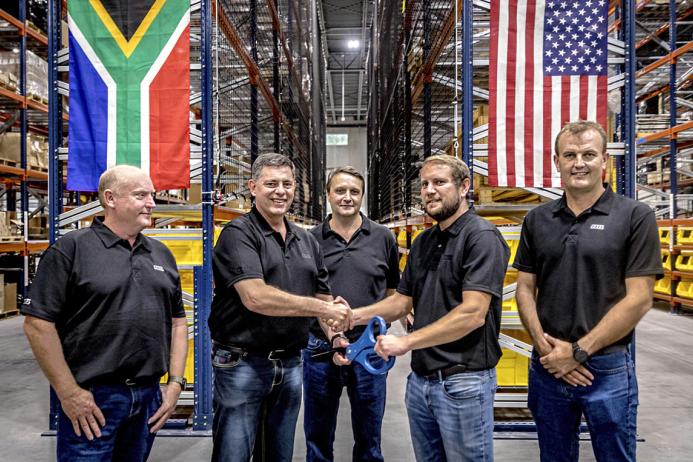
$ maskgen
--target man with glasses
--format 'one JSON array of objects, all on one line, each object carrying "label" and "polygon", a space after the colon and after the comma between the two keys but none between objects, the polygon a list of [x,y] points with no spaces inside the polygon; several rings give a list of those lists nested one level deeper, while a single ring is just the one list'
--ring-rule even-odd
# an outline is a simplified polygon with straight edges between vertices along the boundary
[{"label": "man with glasses", "polygon": [[[253,163],[248,187],[256,202],[250,212],[226,225],[215,246],[213,261],[215,290],[209,324],[213,341],[214,395],[213,460],[226,462],[256,460],[288,461],[292,459],[295,428],[301,400],[302,374],[301,351],[307,343],[311,317],[318,317],[329,338],[350,324],[351,311],[346,305],[332,302],[327,271],[317,242],[311,234],[286,219],[295,191],[294,165],[289,158],[278,153],[262,154]],[[334,327],[335,332],[326,325],[327,321]]]},{"label": "man with glasses", "polygon": [[414,241],[406,267],[396,293],[377,303],[354,311],[352,324],[366,324],[376,314],[391,322],[402,317],[414,309],[413,333],[399,337],[390,334],[378,337],[375,351],[384,359],[412,352],[412,371],[408,379],[405,399],[416,460],[493,461],[493,407],[496,385],[495,367],[501,355],[498,337],[500,329],[502,287],[510,251],[496,228],[469,208],[466,198],[471,183],[469,170],[465,163],[453,156],[437,155],[426,158],[420,171],[421,193],[426,213],[439,223],[425,231]]}]

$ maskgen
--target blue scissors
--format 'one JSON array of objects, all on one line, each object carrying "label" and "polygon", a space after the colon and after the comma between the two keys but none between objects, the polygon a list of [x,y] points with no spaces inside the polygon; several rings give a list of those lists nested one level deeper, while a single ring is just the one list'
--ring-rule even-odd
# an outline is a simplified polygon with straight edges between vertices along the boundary
[{"label": "blue scissors", "polygon": [[351,361],[355,361],[359,363],[370,373],[376,375],[380,375],[384,374],[394,366],[395,361],[395,357],[389,357],[387,361],[382,361],[381,367],[376,367],[371,363],[371,359],[375,360],[380,359],[374,351],[374,347],[376,343],[376,339],[374,335],[374,331],[376,324],[379,328],[379,335],[385,335],[387,332],[387,326],[383,318],[379,316],[375,316],[370,321],[366,329],[356,342],[346,347],[346,358]]},{"label": "blue scissors", "polygon": [[[379,327],[379,335],[385,335],[387,332],[387,326],[383,318],[379,316],[375,316],[370,321],[365,330],[356,342],[350,344],[345,348],[333,348],[327,351],[312,355],[313,358],[319,361],[324,360],[323,358],[331,357],[335,352],[340,353],[345,355],[346,359],[360,363],[369,373],[376,375],[381,375],[385,373],[394,366],[395,361],[395,357],[390,357],[387,361],[383,361],[374,351],[374,347],[376,343],[374,332],[376,325]],[[381,366],[377,367],[372,364],[371,361],[377,361],[382,362]]]}]

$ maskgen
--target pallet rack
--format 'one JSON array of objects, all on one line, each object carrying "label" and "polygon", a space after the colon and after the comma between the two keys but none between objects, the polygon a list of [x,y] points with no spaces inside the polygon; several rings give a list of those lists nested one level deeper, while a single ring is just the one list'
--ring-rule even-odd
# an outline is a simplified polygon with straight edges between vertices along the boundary
[{"label": "pallet rack", "polygon": [[[321,56],[315,3],[268,0],[199,0],[191,2],[191,114],[191,188],[188,192],[170,191],[158,195],[153,234],[164,242],[186,242],[202,250],[196,261],[186,261],[180,269],[193,272],[193,293],[184,294],[184,302],[193,307],[189,336],[193,343],[193,388],[182,392],[179,404],[192,405],[192,428],[187,427],[188,419],[169,421],[162,433],[186,436],[205,436],[210,434],[212,414],[211,342],[207,325],[212,295],[211,257],[216,223],[228,222],[249,209],[251,200],[245,185],[250,175],[250,164],[260,153],[272,151],[286,153],[295,163],[298,188],[292,218],[305,225],[316,223],[324,212],[322,199],[313,194],[324,189],[325,121],[320,84],[307,85],[306,77],[320,83],[324,76],[324,60]],[[50,95],[48,104],[50,161],[49,168],[50,242],[102,210],[91,193],[84,204],[80,194],[66,193],[60,180],[70,153],[63,137],[66,127],[61,119],[63,112],[61,95],[67,95],[68,49],[61,49],[60,18],[65,16],[65,4],[59,0],[50,0],[48,12],[49,28],[48,34]],[[49,427],[55,429],[58,401],[52,393]]]},{"label": "pallet rack", "polygon": [[[371,35],[374,53],[369,65],[370,84],[368,130],[368,183],[380,186],[369,195],[369,209],[372,217],[390,226],[398,236],[402,255],[406,256],[414,230],[432,225],[419,206],[418,168],[422,160],[432,154],[452,154],[466,161],[474,177],[470,200],[478,212],[497,225],[511,247],[516,248],[519,226],[525,213],[539,203],[561,197],[562,191],[551,188],[490,188],[485,186],[488,126],[485,110],[488,99],[488,76],[489,2],[482,0],[442,0],[427,2],[409,1],[405,3],[385,0],[378,2]],[[634,110],[635,88],[635,10],[650,2],[616,2],[610,3],[609,63],[610,67],[609,92],[620,92],[620,110],[610,118],[610,138],[607,149],[614,159],[614,189],[633,198],[635,190],[635,127]],[[501,341],[505,350],[527,358],[531,353],[531,348],[512,303],[514,297],[513,270],[509,270],[504,290],[503,334]],[[522,383],[500,390],[495,404],[497,408],[522,408],[526,406],[526,392]],[[515,429],[505,424],[496,428]]]},{"label": "pallet rack", "polygon": [[31,165],[28,158],[27,136],[29,133],[46,136],[47,132],[47,118],[48,108],[44,100],[27,92],[27,55],[31,52],[42,58],[46,56],[47,37],[26,20],[27,12],[27,0],[20,0],[17,4],[10,7],[10,12],[0,8],[0,50],[15,53],[19,61],[16,85],[5,77],[0,85],[0,135],[14,131],[19,137],[18,159],[0,161],[0,179],[2,183],[2,193],[5,197],[4,210],[17,212],[17,220],[20,224],[21,236],[3,237],[0,243],[0,254],[18,256],[8,258],[9,270],[19,270],[18,285],[20,300],[26,295],[26,290],[33,268],[33,257],[47,247],[47,241],[29,237],[30,218],[43,214],[48,176],[45,170]]}]

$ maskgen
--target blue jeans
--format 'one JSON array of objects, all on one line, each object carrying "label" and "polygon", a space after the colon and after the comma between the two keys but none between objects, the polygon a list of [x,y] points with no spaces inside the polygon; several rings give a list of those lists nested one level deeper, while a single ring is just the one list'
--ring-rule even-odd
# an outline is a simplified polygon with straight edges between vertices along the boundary
[{"label": "blue jeans", "polygon": [[354,461],[383,461],[380,447],[382,421],[385,408],[387,374],[381,375],[370,374],[358,363],[348,366],[341,367],[334,364],[330,357],[322,361],[312,360],[311,355],[329,350],[329,343],[311,336],[307,348],[303,351],[304,371],[304,426],[307,448],[307,461],[332,461],[337,416],[342,389],[346,386],[347,392],[351,406],[351,418],[354,441],[352,456]]},{"label": "blue jeans", "polygon": [[215,346],[212,353],[214,373],[214,396],[213,449],[212,460],[221,462],[248,461],[252,458],[259,461],[292,461],[295,429],[301,401],[302,367],[300,356],[284,359],[271,360],[265,357],[248,355],[244,357]]},{"label": "blue jeans", "polygon": [[483,371],[471,371],[453,375],[444,380],[425,378],[413,372],[408,376],[405,399],[416,460],[434,462],[493,461],[493,433],[494,427],[493,408],[496,386],[496,375],[495,368]]},{"label": "blue jeans", "polygon": [[578,461],[579,451],[579,425],[583,413],[590,432],[594,454],[597,461],[635,461],[636,451],[636,423],[638,399],[638,390],[633,361],[630,354],[625,351],[591,357],[586,364],[594,376],[593,385],[586,387],[574,387],[561,380],[554,378],[534,356],[530,364],[528,405],[536,423],[542,461]]},{"label": "blue jeans", "polygon": [[114,461],[138,462],[147,460],[156,435],[149,432],[148,420],[161,405],[162,399],[159,383],[145,386],[106,385],[89,387],[96,404],[104,415],[106,423],[101,429],[101,437],[89,441],[83,434],[79,438],[75,433],[71,422],[61,408],[58,422],[57,439],[57,458],[59,462]]}]

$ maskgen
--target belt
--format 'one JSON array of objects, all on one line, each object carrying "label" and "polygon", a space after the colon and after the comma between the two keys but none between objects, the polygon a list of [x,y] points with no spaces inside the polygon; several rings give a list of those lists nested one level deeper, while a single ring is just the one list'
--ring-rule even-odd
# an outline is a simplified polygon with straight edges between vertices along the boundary
[{"label": "belt", "polygon": [[442,381],[453,375],[458,374],[464,372],[468,370],[467,366],[462,364],[457,364],[446,368],[442,368],[435,371],[422,377],[428,380],[438,380]]},{"label": "belt", "polygon": [[243,357],[250,356],[264,358],[271,360],[276,360],[296,358],[300,356],[300,349],[287,349],[265,350],[251,350],[246,348],[224,344],[213,340],[213,345],[219,348],[238,354]]},{"label": "belt", "polygon": [[87,387],[117,385],[123,385],[129,387],[139,387],[155,385],[160,381],[160,377],[146,377],[124,378],[120,377],[106,376],[87,381],[82,386]]},{"label": "belt", "polygon": [[597,356],[609,354],[619,352],[624,352],[628,350],[629,344],[614,344],[600,350],[593,355],[591,356]]}]

